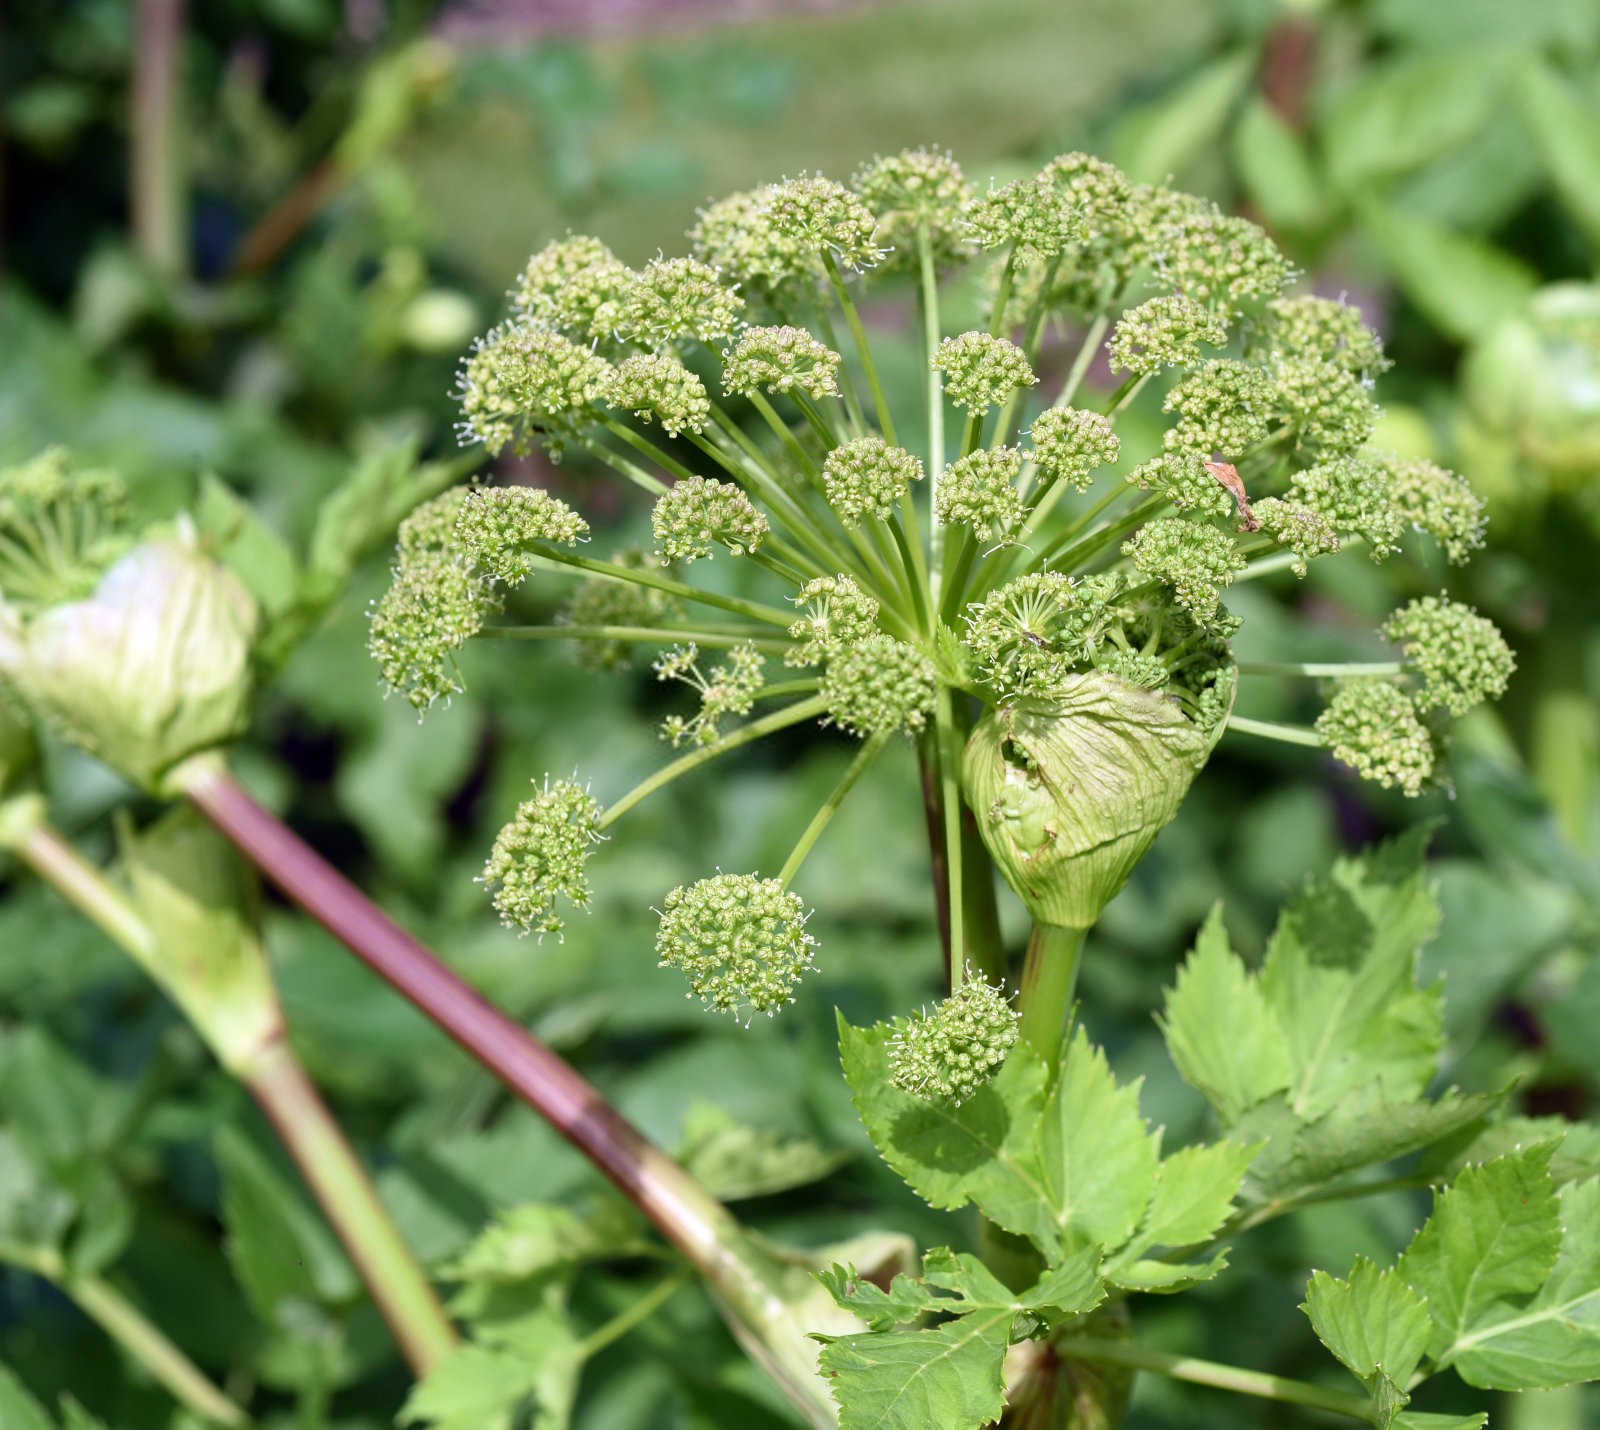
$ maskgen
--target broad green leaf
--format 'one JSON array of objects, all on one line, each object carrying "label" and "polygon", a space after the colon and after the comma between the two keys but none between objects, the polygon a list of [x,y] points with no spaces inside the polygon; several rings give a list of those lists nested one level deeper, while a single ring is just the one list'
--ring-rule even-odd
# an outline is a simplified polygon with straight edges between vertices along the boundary
[{"label": "broad green leaf", "polygon": [[1043,1250],[1053,1250],[1059,1237],[1048,1194],[1037,1164],[1036,1141],[1044,1098],[1045,1068],[1027,1044],[1019,1043],[987,1086],[958,1106],[919,1099],[893,1086],[886,1043],[894,1030],[886,1023],[858,1030],[839,1017],[841,1061],[857,1111],[884,1160],[931,1206],[950,1211],[974,1201],[990,1219],[1006,1230],[1030,1237]]},{"label": "broad green leaf", "polygon": [[1254,1108],[1229,1134],[1242,1141],[1265,1141],[1265,1145],[1246,1174],[1240,1199],[1251,1205],[1290,1200],[1309,1191],[1325,1188],[1342,1176],[1401,1157],[1478,1125],[1502,1102],[1504,1094],[1464,1096],[1453,1091],[1433,1102],[1390,1103],[1376,1086],[1349,1094],[1321,1117],[1307,1123],[1298,1118],[1281,1097]]},{"label": "broad green leaf", "polygon": [[222,1214],[228,1255],[242,1288],[259,1314],[271,1325],[279,1324],[280,1308],[287,1302],[337,1303],[355,1297],[361,1289],[356,1273],[322,1217],[303,1195],[243,1133],[225,1124],[215,1133],[214,1150],[223,1181]]},{"label": "broad green leaf", "polygon": [[1600,113],[1572,89],[1571,85],[1542,58],[1529,56],[1519,69],[1515,87],[1519,110],[1533,136],[1550,177],[1566,205],[1589,232],[1592,241],[1600,242]]},{"label": "broad green leaf", "polygon": [[1363,230],[1378,250],[1405,295],[1443,332],[1463,343],[1485,335],[1501,321],[1522,311],[1538,285],[1537,277],[1525,264],[1487,243],[1372,200],[1356,200]]},{"label": "broad green leaf", "polygon": [[290,607],[298,595],[299,573],[295,557],[283,539],[267,525],[249,504],[212,474],[204,475],[194,513],[195,521],[215,555],[237,575],[270,621]]},{"label": "broad green leaf", "polygon": [[1376,1084],[1394,1101],[1418,1097],[1431,1078],[1443,1040],[1439,991],[1414,987],[1420,947],[1437,930],[1438,910],[1423,867],[1426,828],[1354,860],[1338,860],[1330,877],[1313,881],[1284,911],[1273,934],[1258,984],[1286,1037],[1294,1067],[1288,1100],[1295,1113],[1308,1121],[1326,1111],[1351,1091]]},{"label": "broad green leaf", "polygon": [[0,1362],[0,1424],[8,1430],[55,1430],[50,1416],[9,1367]]},{"label": "broad green leaf", "polygon": [[1600,1178],[1568,1185],[1559,1192],[1561,1246],[1550,1275],[1530,1301],[1519,1305],[1497,1300],[1444,1352],[1449,1362],[1466,1382],[1482,1388],[1516,1390],[1554,1387],[1600,1379]]},{"label": "broad green leaf", "polygon": [[[433,1430],[512,1430],[519,1412],[533,1406],[533,1430],[558,1430],[569,1422],[571,1391],[563,1388],[573,1353],[566,1347],[542,1357],[540,1347],[528,1346],[515,1353],[468,1343],[454,1349],[412,1390],[397,1417],[402,1426],[428,1425]],[[575,1385],[577,1363],[570,1364],[571,1383]]]},{"label": "broad green leaf", "polygon": [[1095,1245],[1115,1250],[1132,1236],[1150,1202],[1157,1178],[1159,1139],[1150,1133],[1139,1109],[1139,1083],[1119,1088],[1103,1051],[1092,1044],[1081,1024],[1072,1036],[1044,1110],[1039,1147],[1039,1162],[1062,1246]]},{"label": "broad green leaf", "polygon": [[1216,1277],[1228,1264],[1227,1252],[1219,1252],[1202,1262],[1173,1263],[1144,1259],[1121,1262],[1107,1272],[1107,1280],[1123,1289],[1154,1294],[1171,1294],[1186,1290]]},{"label": "broad green leaf", "polygon": [[1320,227],[1333,217],[1333,207],[1327,187],[1305,142],[1258,96],[1248,101],[1233,134],[1233,159],[1246,192],[1267,223],[1275,228],[1305,231]]},{"label": "broad green leaf", "polygon": [[1227,1125],[1236,1121],[1248,1108],[1289,1087],[1294,1071],[1288,1044],[1257,983],[1230,947],[1219,907],[1214,907],[1202,928],[1194,951],[1180,970],[1175,987],[1168,992],[1161,1024],[1170,1054],[1184,1079],[1207,1097]]},{"label": "broad green leaf", "polygon": [[1114,1261],[1119,1268],[1154,1247],[1179,1248],[1196,1245],[1209,1239],[1227,1219],[1246,1172],[1261,1149],[1260,1144],[1248,1146],[1226,1141],[1181,1149],[1160,1162],[1153,1194],[1138,1232]]},{"label": "broad green leaf", "polygon": [[1393,1269],[1381,1270],[1366,1258],[1358,1258],[1348,1279],[1336,1279],[1321,1269],[1312,1273],[1303,1309],[1320,1340],[1357,1378],[1371,1385],[1379,1374],[1404,1387],[1425,1353],[1434,1327],[1423,1299]]},{"label": "broad green leaf", "polygon": [[699,1102],[691,1107],[685,1121],[684,1144],[677,1159],[714,1196],[725,1201],[770,1195],[821,1180],[847,1162],[849,1153],[827,1150],[809,1139],[786,1138],[773,1131],[745,1127],[715,1103]]},{"label": "broad green leaf", "polygon": [[1466,1130],[1437,1144],[1423,1157],[1418,1170],[1436,1184],[1454,1180],[1465,1167],[1516,1153],[1534,1145],[1547,1144],[1552,1149],[1549,1171],[1556,1187],[1600,1174],[1600,1127],[1552,1116],[1539,1118],[1513,1117]]},{"label": "broad green leaf", "polygon": [[443,1272],[455,1280],[520,1282],[588,1261],[629,1257],[651,1245],[640,1233],[638,1216],[627,1203],[606,1197],[585,1217],[558,1205],[529,1204],[501,1213]]},{"label": "broad green leaf", "polygon": [[1157,101],[1132,111],[1118,125],[1107,146],[1107,155],[1135,181],[1162,185],[1175,177],[1197,156],[1217,144],[1257,59],[1253,50],[1246,48],[1223,55]]},{"label": "broad green leaf", "polygon": [[1331,176],[1340,189],[1350,193],[1416,168],[1436,156],[1450,152],[1484,125],[1497,111],[1506,71],[1499,53],[1489,47],[1403,55],[1364,66],[1359,79],[1339,94],[1323,115],[1321,128]]},{"label": "broad green leaf", "polygon": [[904,1272],[894,1277],[887,1291],[859,1275],[853,1266],[836,1264],[817,1273],[818,1278],[839,1306],[860,1317],[872,1331],[886,1331],[907,1321],[915,1319],[935,1308],[940,1301],[918,1276]]},{"label": "broad green leaf", "polygon": [[[979,1258],[969,1253],[958,1253],[946,1248],[934,1248],[924,1257],[923,1278],[927,1284],[955,1296],[966,1309],[1013,1305],[1016,1299],[1008,1287],[997,1278]],[[952,1308],[947,1301],[945,1309]]]},{"label": "broad green leaf", "polygon": [[128,1090],[93,1071],[39,1026],[29,1023],[7,1038],[0,1050],[0,1097],[11,1132],[31,1158],[60,1177],[111,1145],[129,1104]]},{"label": "broad green leaf", "polygon": [[1463,1416],[1422,1412],[1404,1412],[1393,1421],[1393,1430],[1480,1430],[1488,1424],[1488,1414],[1484,1412]]},{"label": "broad green leaf", "polygon": [[1465,1170],[1454,1184],[1438,1195],[1431,1215],[1398,1262],[1399,1273],[1424,1299],[1436,1326],[1429,1351],[1436,1360],[1453,1353],[1496,1303],[1537,1292],[1554,1267],[1562,1244],[1560,1209],[1548,1171],[1550,1148],[1540,1147]]},{"label": "broad green leaf", "polygon": [[974,1312],[924,1331],[872,1332],[839,1338],[823,1347],[819,1362],[823,1373],[832,1380],[835,1397],[841,1407],[840,1430],[973,1430],[998,1419],[1004,1408],[1002,1369],[1015,1310],[1007,1307]]}]

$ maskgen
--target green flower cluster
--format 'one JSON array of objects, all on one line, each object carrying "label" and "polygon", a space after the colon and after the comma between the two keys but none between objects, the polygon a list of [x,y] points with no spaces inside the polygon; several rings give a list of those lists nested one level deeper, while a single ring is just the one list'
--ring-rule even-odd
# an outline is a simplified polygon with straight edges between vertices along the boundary
[{"label": "green flower cluster", "polygon": [[569,780],[551,782],[547,779],[538,794],[519,805],[511,821],[499,832],[480,879],[491,890],[494,905],[506,924],[523,932],[562,934],[564,921],[557,912],[559,899],[581,910],[588,906],[591,892],[585,866],[592,847],[599,839],[600,807],[585,788]]},{"label": "green flower cluster", "polygon": [[[390,681],[425,702],[451,685],[457,645],[495,615],[497,588],[534,571],[577,583],[554,628],[501,627],[502,636],[568,632],[585,662],[617,666],[637,646],[657,650],[656,673],[692,686],[700,710],[666,722],[667,740],[691,748],[612,807],[620,813],[665,784],[763,735],[814,720],[860,737],[859,753],[775,880],[723,875],[671,896],[661,952],[715,1008],[772,1012],[789,999],[812,946],[789,883],[864,767],[896,735],[915,739],[946,867],[972,856],[959,837],[964,802],[1001,870],[1045,922],[1092,923],[1229,729],[1320,745],[1371,778],[1415,793],[1433,779],[1444,720],[1505,687],[1511,656],[1492,626],[1464,608],[1422,598],[1384,627],[1400,656],[1392,663],[1274,668],[1272,675],[1337,682],[1316,727],[1278,727],[1237,714],[1231,587],[1305,574],[1310,562],[1354,547],[1381,561],[1418,541],[1462,561],[1482,542],[1482,506],[1461,479],[1437,466],[1369,451],[1384,347],[1350,305],[1289,291],[1294,273],[1265,231],[1203,199],[1129,179],[1095,156],[1067,153],[1015,183],[975,187],[949,155],[921,148],[872,159],[846,184],[816,174],[767,185],[710,204],[690,231],[691,252],[630,270],[599,240],[569,235],[536,253],[515,288],[512,317],[467,355],[461,385],[464,436],[496,452],[535,445],[590,461],[649,493],[655,551],[594,559],[561,544],[582,536],[575,516],[547,497],[496,495],[429,516],[403,534],[395,586],[374,619],[374,644]],[[967,992],[905,1033],[903,1079],[935,1096],[967,1096],[1004,1052],[1003,993],[956,976]],[[916,403],[901,405],[879,367],[860,294],[881,281],[886,302],[914,291],[923,380]],[[990,297],[990,312],[948,331],[942,313],[949,292]],[[1051,331],[1083,333],[1082,348],[1061,365],[1040,362]],[[720,549],[750,558],[712,582],[692,566]],[[952,973],[965,968],[968,932],[952,919]],[[1109,393],[1093,389],[1107,362],[1127,377]],[[769,687],[761,672],[774,657],[796,675]]]},{"label": "green flower cluster", "polygon": [[889,1043],[891,1076],[896,1087],[915,1095],[959,1104],[979,1090],[1003,1061],[1018,1037],[1017,1014],[1004,990],[970,974],[950,998],[900,1025]]}]

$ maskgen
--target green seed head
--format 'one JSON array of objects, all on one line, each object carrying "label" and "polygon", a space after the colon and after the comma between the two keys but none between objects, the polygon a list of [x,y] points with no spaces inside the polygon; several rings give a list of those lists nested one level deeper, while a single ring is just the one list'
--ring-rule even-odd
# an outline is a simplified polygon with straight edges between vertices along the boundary
[{"label": "green seed head", "polygon": [[759,390],[778,395],[799,391],[817,400],[839,394],[837,375],[842,357],[804,330],[790,325],[746,328],[733,349],[723,351],[725,391],[735,395],[746,395]]},{"label": "green seed head", "polygon": [[885,254],[874,239],[878,222],[859,196],[843,185],[818,175],[785,181],[769,189],[768,208],[773,228],[780,237],[790,240],[804,252],[813,254],[830,253],[841,267],[858,270],[873,267]]},{"label": "green seed head", "polygon": [[520,453],[529,450],[536,437],[557,457],[569,441],[593,422],[588,406],[605,393],[612,379],[609,364],[586,348],[580,347],[553,329],[513,322],[493,329],[473,346],[458,375],[457,392],[463,418],[457,427],[463,445],[482,443],[493,456],[510,446]]},{"label": "green seed head", "polygon": [[1458,718],[1483,701],[1500,697],[1515,669],[1515,656],[1494,623],[1465,605],[1432,595],[1414,600],[1391,615],[1382,628],[1382,636],[1402,647],[1407,668],[1421,679],[1421,689],[1416,705],[1424,712],[1440,707]]},{"label": "green seed head", "polygon": [[1164,367],[1187,367],[1198,361],[1202,346],[1221,347],[1227,340],[1228,326],[1220,315],[1180,294],[1160,295],[1126,311],[1114,329],[1107,351],[1114,368],[1142,375],[1153,375]]},{"label": "green seed head", "polygon": [[591,893],[585,865],[593,845],[601,839],[598,829],[600,807],[586,789],[569,780],[551,781],[546,777],[543,788],[531,799],[521,803],[512,819],[498,834],[480,880],[491,890],[494,906],[507,926],[527,932],[562,934],[565,923],[557,912],[559,900],[581,909],[587,909]]},{"label": "green seed head", "polygon": [[1150,522],[1122,547],[1142,575],[1165,584],[1193,619],[1204,626],[1218,619],[1220,591],[1230,585],[1246,564],[1234,540],[1227,533],[1203,523],[1181,519],[1165,518]]},{"label": "green seed head", "polygon": [[1021,349],[1010,341],[979,331],[970,331],[941,341],[932,359],[932,367],[943,375],[945,393],[952,402],[975,415],[984,413],[1006,401],[1017,391],[1035,385],[1038,380]]},{"label": "green seed head", "polygon": [[925,473],[921,461],[911,453],[874,435],[859,438],[835,448],[824,461],[822,474],[827,502],[844,521],[854,526],[869,517],[888,518],[898,506],[913,481],[920,481]]},{"label": "green seed head", "polygon": [[913,733],[923,730],[932,712],[937,694],[937,674],[931,661],[918,649],[878,632],[835,648],[828,656],[821,688],[831,720],[845,730],[862,737],[894,731]]},{"label": "green seed head", "polygon": [[710,556],[719,544],[736,556],[755,552],[768,530],[767,520],[740,488],[728,482],[693,476],[681,479],[658,499],[652,514],[652,533],[665,560],[689,562]]},{"label": "green seed head", "polygon": [[1109,419],[1099,413],[1067,407],[1052,407],[1040,415],[1029,430],[1034,460],[1047,477],[1064,482],[1080,492],[1088,489],[1097,470],[1117,462],[1121,443]]},{"label": "green seed head", "polygon": [[1380,679],[1368,678],[1342,682],[1315,727],[1335,757],[1362,776],[1387,788],[1398,788],[1409,797],[1419,795],[1427,786],[1438,758],[1434,735],[1420,718],[1412,699],[1401,687]]},{"label": "green seed head", "polygon": [[1176,385],[1165,399],[1163,410],[1177,415],[1173,426],[1163,435],[1167,450],[1190,454],[1205,460],[1217,454],[1226,460],[1237,460],[1268,436],[1278,396],[1269,373],[1254,365],[1229,359],[1215,359]]},{"label": "green seed head", "polygon": [[792,666],[818,665],[828,661],[845,648],[877,632],[879,602],[847,575],[817,577],[802,586],[794,600],[805,614],[788,628],[788,635],[798,643],[785,654],[785,663]]},{"label": "green seed head", "polygon": [[459,551],[493,582],[512,587],[524,581],[532,570],[535,543],[571,545],[588,540],[589,524],[566,504],[541,488],[519,487],[469,488],[456,517],[452,538]]},{"label": "green seed head", "polygon": [[731,337],[745,301],[724,283],[716,269],[693,258],[657,258],[631,277],[618,303],[617,332],[623,338],[652,347],[688,340],[710,343]]},{"label": "green seed head", "polygon": [[976,450],[947,467],[939,482],[936,507],[937,519],[947,525],[964,525],[982,540],[999,541],[1013,531],[1022,517],[1022,500],[1018,486],[1023,460],[1021,450],[1011,447]]},{"label": "green seed head", "polygon": [[513,310],[524,323],[554,327],[587,340],[607,338],[616,326],[619,301],[630,282],[630,271],[600,239],[579,235],[551,242],[530,259],[512,293]]},{"label": "green seed head", "polygon": [[888,1044],[893,1085],[912,1095],[959,1105],[983,1087],[1002,1064],[1018,1037],[1018,1015],[1002,987],[991,985],[969,971],[966,980],[954,995],[900,1025]]},{"label": "green seed head", "polygon": [[607,399],[613,406],[629,411],[639,419],[655,421],[668,436],[675,437],[685,430],[698,434],[703,430],[710,413],[709,400],[701,379],[670,354],[657,352],[631,355],[620,362],[615,369]]},{"label": "green seed head", "polygon": [[936,263],[953,262],[969,255],[972,247],[964,216],[974,194],[959,165],[946,153],[925,149],[908,150],[886,157],[879,157],[857,171],[851,183],[868,209],[878,216],[877,241],[890,251],[888,260],[899,268],[917,263],[919,235],[926,233]]}]

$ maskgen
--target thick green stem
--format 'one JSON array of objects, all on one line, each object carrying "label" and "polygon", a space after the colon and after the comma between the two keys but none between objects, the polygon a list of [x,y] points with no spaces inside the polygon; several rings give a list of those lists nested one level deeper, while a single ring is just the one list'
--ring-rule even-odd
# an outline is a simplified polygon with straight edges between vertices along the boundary
[{"label": "thick green stem", "polygon": [[220,1389],[120,1291],[98,1276],[75,1273],[53,1248],[12,1246],[0,1244],[0,1258],[53,1283],[173,1395],[176,1400],[207,1422],[230,1427],[249,1425],[250,1417]]},{"label": "thick green stem", "polygon": [[949,908],[948,985],[952,994],[965,982],[967,953],[966,938],[966,898],[964,888],[964,849],[962,837],[962,799],[959,774],[962,755],[962,738],[955,711],[954,691],[941,683],[937,699],[936,724],[938,735],[940,795]]},{"label": "thick green stem", "polygon": [[889,732],[874,735],[865,741],[836,785],[803,832],[778,874],[778,882],[787,889],[817,841],[841,806],[855,784],[887,743]]},{"label": "thick green stem", "polygon": [[1051,1341],[1055,1351],[1067,1357],[1152,1371],[1178,1380],[1270,1400],[1333,1412],[1371,1424],[1371,1401],[1367,1395],[1321,1387],[1314,1384],[1238,1367],[1160,1351],[1129,1341],[1065,1335]]},{"label": "thick green stem", "polygon": [[611,805],[601,816],[596,826],[597,832],[602,832],[648,796],[683,775],[723,754],[775,732],[827,712],[827,700],[818,696],[781,709],[739,728],[711,744],[695,750],[657,771]]},{"label": "thick green stem", "polygon": [[459,1343],[457,1335],[426,1276],[409,1251],[360,1162],[288,1044],[280,1039],[264,1047],[240,1076],[268,1116],[349,1253],[414,1372],[422,1378]]},{"label": "thick green stem", "polygon": [[1058,1060],[1071,1009],[1086,930],[1035,923],[1031,934],[1025,958],[1019,1002],[1020,1018],[1019,1035],[1052,1067]]},{"label": "thick green stem", "polygon": [[180,92],[180,57],[184,0],[138,0],[136,11],[134,68],[130,117],[130,172],[131,226],[140,256],[155,270],[169,277],[181,275],[185,266],[185,222],[177,114]]}]

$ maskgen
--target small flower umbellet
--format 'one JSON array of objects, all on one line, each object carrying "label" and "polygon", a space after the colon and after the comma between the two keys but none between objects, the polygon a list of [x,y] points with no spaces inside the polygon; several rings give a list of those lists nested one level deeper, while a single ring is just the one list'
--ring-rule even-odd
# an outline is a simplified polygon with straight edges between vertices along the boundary
[{"label": "small flower umbellet", "polygon": [[[1292,291],[1295,273],[1263,229],[1192,195],[1131,181],[1101,158],[1070,153],[1007,185],[973,185],[949,154],[923,148],[868,161],[848,184],[806,173],[707,205],[690,231],[691,252],[629,269],[598,239],[569,235],[539,249],[514,288],[511,316],[467,355],[460,382],[463,438],[496,452],[538,446],[605,466],[649,495],[654,551],[588,556],[581,517],[547,494],[492,487],[430,503],[402,531],[394,586],[373,611],[372,644],[387,680],[420,707],[460,685],[456,652],[498,616],[510,586],[569,573],[575,586],[554,627],[493,626],[499,636],[568,634],[585,663],[614,667],[639,647],[657,652],[656,673],[694,688],[700,709],[668,718],[662,733],[686,751],[602,812],[570,781],[549,786],[509,824],[486,876],[508,918],[547,931],[588,896],[583,859],[607,825],[666,783],[761,737],[813,720],[857,739],[857,752],[777,878],[718,874],[666,897],[658,955],[711,1007],[743,1017],[784,1007],[812,960],[805,911],[790,885],[836,809],[889,741],[915,741],[942,887],[953,890],[974,855],[963,813],[1041,930],[1082,932],[1125,881],[1220,740],[1232,732],[1322,747],[1369,779],[1414,795],[1438,782],[1447,720],[1505,689],[1512,655],[1490,623],[1467,608],[1424,595],[1383,625],[1393,660],[1237,666],[1229,590],[1345,551],[1382,561],[1420,543],[1460,562],[1482,543],[1482,505],[1460,478],[1433,464],[1369,451],[1383,344],[1349,304]],[[1004,1057],[1016,1030],[999,951],[985,947],[965,908],[982,877],[947,902],[950,1000],[900,1033],[894,1079],[921,1097],[969,1098]],[[892,401],[858,297],[871,285],[914,297],[923,391],[913,407]],[[1333,682],[1314,727],[1258,721],[1234,711],[1245,676]],[[947,283],[989,300],[989,313],[950,332],[940,311]],[[1082,339],[1065,364],[1040,361],[1048,337]],[[700,563],[720,550],[747,558],[702,584]],[[1119,374],[1108,393],[1093,388],[1106,366]],[[768,685],[769,659],[794,676]]]}]

